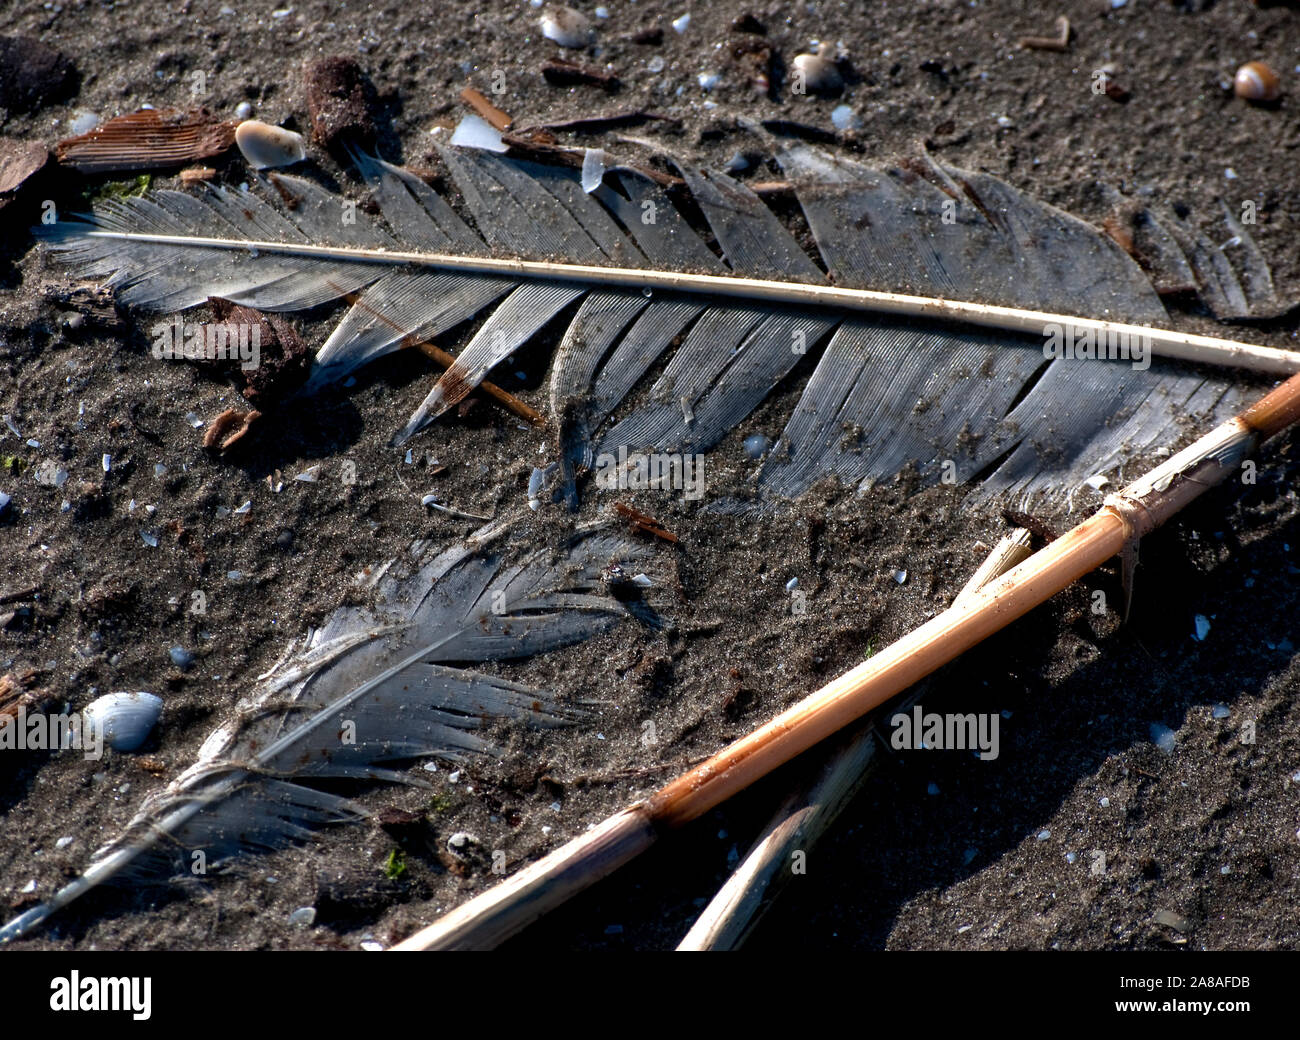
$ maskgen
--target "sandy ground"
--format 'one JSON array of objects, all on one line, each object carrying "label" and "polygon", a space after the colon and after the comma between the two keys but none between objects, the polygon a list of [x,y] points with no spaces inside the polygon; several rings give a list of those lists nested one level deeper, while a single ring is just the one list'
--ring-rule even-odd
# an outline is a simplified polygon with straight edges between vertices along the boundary
[{"label": "sandy ground", "polygon": [[[1283,296],[1299,297],[1296,94],[1300,34],[1295,11],[1247,4],[1065,3],[1076,33],[1066,54],[1018,49],[1019,35],[1048,33],[1057,11],[1012,3],[730,5],[612,1],[587,60],[618,71],[620,91],[549,86],[538,69],[559,50],[539,36],[533,7],[503,0],[468,5],[171,3],[132,3],[14,4],[0,14],[0,33],[35,37],[68,55],[81,75],[72,95],[31,112],[9,112],[0,134],[54,143],[80,111],[107,117],[148,105],[192,105],[195,70],[205,72],[203,104],[226,118],[245,100],[263,120],[306,128],[302,62],[329,53],[357,56],[377,86],[384,156],[421,164],[430,127],[460,118],[459,89],[504,74],[507,92],[495,100],[521,123],[646,108],[679,122],[632,129],[695,161],[720,163],[754,143],[735,127],[737,115],[793,119],[830,131],[830,110],[850,103],[863,123],[838,146],[878,161],[913,154],[922,140],[945,162],[986,171],[1097,224],[1108,215],[1098,185],[1153,192],[1211,223],[1219,200],[1258,202],[1257,237]],[[1002,713],[999,759],[921,751],[889,755],[754,934],[751,948],[1294,948],[1300,945],[1300,664],[1296,579],[1300,572],[1300,450],[1292,434],[1263,453],[1256,485],[1217,489],[1143,546],[1132,621],[1123,627],[1088,611],[1092,590],[1120,595],[1114,568],[1093,576],[930,681],[925,706]],[[14,504],[0,528],[0,592],[37,590],[1,606],[0,672],[39,671],[34,683],[77,708],[107,689],[150,689],[166,699],[161,723],[143,752],[100,761],[8,751],[0,762],[0,900],[16,909],[53,890],[128,819],[141,798],[183,769],[202,740],[294,635],[340,602],[357,570],[402,552],[414,537],[456,538],[472,525],[424,515],[418,497],[430,489],[484,514],[515,508],[547,439],[484,406],[432,428],[416,445],[449,468],[404,467],[385,443],[429,388],[431,364],[405,356],[366,369],[354,387],[268,413],[250,448],[223,460],[204,453],[186,413],[209,419],[239,398],[227,379],[149,357],[148,316],[67,328],[66,279],[30,242],[44,188],[0,211],[0,406],[22,431],[0,448],[29,467],[53,458],[71,474],[61,492],[9,467],[0,477]],[[502,673],[605,704],[591,726],[555,735],[505,731],[506,758],[473,762],[454,785],[442,769],[433,789],[363,790],[362,804],[420,813],[405,830],[360,824],[184,887],[97,893],[18,946],[32,948],[357,948],[362,941],[392,942],[492,882],[485,858],[461,862],[445,853],[446,837],[463,830],[516,865],[564,842],[944,608],[1006,524],[963,506],[958,488],[918,489],[905,478],[863,500],[826,488],[759,525],[707,518],[691,502],[655,500],[653,510],[683,538],[681,551],[656,550],[664,631],[623,629]],[[782,798],[811,765],[790,765],[512,942],[515,949],[671,947]],[[814,38],[841,43],[851,72],[843,99],[755,95],[730,51],[733,19],[752,12],[785,66]],[[789,395],[759,409],[709,460],[719,493],[744,485],[743,436],[779,429]],[[1251,108],[1224,89],[1237,65],[1264,58],[1282,73],[1288,92],[1274,108]],[[522,356],[509,388],[544,407],[547,342]],[[103,182],[51,177],[42,184],[66,208]],[[1106,64],[1132,95],[1126,104],[1092,94],[1091,73]],[[1295,320],[1240,333],[1261,343],[1296,346]],[[319,464],[323,480],[272,492],[265,478]],[[292,319],[310,344],[322,343],[336,310]],[[810,613],[792,618],[784,583],[799,576]],[[174,644],[194,649],[198,666],[182,674],[167,656]],[[1153,722],[1176,732],[1172,754],[1152,744]],[[1177,327],[1213,333],[1213,321],[1176,312]],[[561,522],[541,517],[525,534],[542,542]],[[400,844],[408,867],[394,879],[382,867]],[[183,608],[195,588],[209,597],[202,619]],[[291,927],[289,913],[316,906],[314,927]],[[658,44],[629,38],[652,25],[665,30]],[[1198,613],[1212,625],[1203,642],[1191,638]],[[163,533],[155,549],[139,538],[144,526]],[[337,479],[345,460],[356,464],[355,484]],[[128,509],[157,506],[147,525]],[[579,138],[618,150],[615,136]],[[219,170],[237,184],[237,158]],[[700,73],[722,77],[706,94]],[[690,10],[685,33],[668,24]]]}]

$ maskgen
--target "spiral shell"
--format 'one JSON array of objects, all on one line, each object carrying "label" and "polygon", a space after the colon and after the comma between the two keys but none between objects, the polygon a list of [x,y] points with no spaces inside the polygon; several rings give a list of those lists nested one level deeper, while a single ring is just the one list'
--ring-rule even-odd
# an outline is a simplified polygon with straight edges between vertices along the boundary
[{"label": "spiral shell", "polygon": [[1265,62],[1253,61],[1240,66],[1234,77],[1234,91],[1237,96],[1249,101],[1258,102],[1268,102],[1276,100],[1281,93],[1279,76]]},{"label": "spiral shell", "polygon": [[99,697],[82,711],[83,722],[90,727],[114,750],[127,752],[136,750],[143,744],[159,718],[163,704],[161,698],[146,692],[115,692]]}]

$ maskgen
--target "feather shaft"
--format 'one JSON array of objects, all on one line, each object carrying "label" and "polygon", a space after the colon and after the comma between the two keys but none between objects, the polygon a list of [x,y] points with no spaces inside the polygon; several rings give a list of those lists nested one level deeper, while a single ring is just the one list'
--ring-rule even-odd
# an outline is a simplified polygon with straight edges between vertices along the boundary
[{"label": "feather shaft", "polygon": [[100,230],[85,232],[85,236],[163,245],[276,254],[315,259],[392,266],[416,266],[479,274],[626,288],[715,295],[776,304],[823,307],[962,322],[988,328],[1045,336],[1052,327],[1069,328],[1099,337],[1142,338],[1156,355],[1189,361],[1245,368],[1266,373],[1288,375],[1300,371],[1300,352],[1132,324],[956,300],[841,287],[728,276],[488,257],[475,257],[369,248],[322,246],[299,243],[148,234]]}]

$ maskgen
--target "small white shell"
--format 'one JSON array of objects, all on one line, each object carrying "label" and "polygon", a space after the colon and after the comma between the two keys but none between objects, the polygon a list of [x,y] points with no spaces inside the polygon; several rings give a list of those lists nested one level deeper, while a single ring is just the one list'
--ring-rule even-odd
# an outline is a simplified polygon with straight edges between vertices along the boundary
[{"label": "small white shell", "polygon": [[852,107],[846,104],[841,104],[834,109],[831,114],[831,123],[837,131],[842,132],[859,129],[861,125],[861,121]]},{"label": "small white shell", "polygon": [[307,156],[303,136],[295,132],[256,120],[246,120],[237,127],[235,133],[236,144],[250,166],[256,169],[262,169],[286,166],[302,160]]},{"label": "small white shell", "polygon": [[310,927],[314,924],[317,916],[316,908],[312,906],[304,906],[296,909],[288,916],[288,923],[293,926],[305,928]]},{"label": "small white shell", "polygon": [[592,42],[593,34],[589,20],[581,13],[568,7],[556,7],[547,11],[540,23],[544,37],[564,47],[571,48],[582,48]]},{"label": "small white shell", "polygon": [[93,113],[77,110],[69,123],[69,129],[73,135],[81,135],[89,132],[99,125],[99,117]]},{"label": "small white shell", "polygon": [[161,698],[146,692],[115,692],[97,698],[82,711],[83,722],[92,727],[109,746],[118,751],[134,751],[142,745],[159,718],[163,704]]},{"label": "small white shell", "polygon": [[819,55],[805,53],[796,56],[792,63],[796,73],[796,88],[801,82],[808,92],[819,93],[837,93],[843,89],[844,84],[843,79],[834,61]]}]

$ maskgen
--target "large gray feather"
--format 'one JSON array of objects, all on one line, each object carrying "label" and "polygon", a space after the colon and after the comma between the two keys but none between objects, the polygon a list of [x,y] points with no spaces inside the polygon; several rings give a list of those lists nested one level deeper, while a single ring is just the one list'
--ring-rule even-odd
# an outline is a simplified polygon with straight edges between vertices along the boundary
[{"label": "large gray feather", "polygon": [[[291,310],[346,296],[353,305],[319,352],[306,390],[314,391],[417,338],[433,338],[487,311],[487,317],[395,438],[401,444],[461,400],[495,368],[554,320],[566,320],[549,387],[565,494],[576,505],[582,470],[619,451],[698,452],[713,448],[769,395],[792,378],[804,380],[801,396],[756,479],[766,496],[791,497],[828,475],[863,487],[914,465],[924,480],[979,480],[977,497],[1068,502],[1086,480],[1102,473],[1116,481],[1174,419],[1208,425],[1240,404],[1228,380],[1160,361],[1139,372],[1125,363],[1045,360],[1042,340],[943,325],[658,293],[597,289],[584,284],[403,268],[377,263],[247,253],[93,238],[84,224],[58,224],[47,235],[86,274],[105,274],[127,303],[174,310],[220,295],[262,309]],[[257,193],[216,189],[202,199],[171,191],[107,204],[93,220],[109,230],[477,255],[742,275],[818,284],[828,279],[772,211],[744,185],[723,174],[680,168],[690,196],[716,240],[717,256],[653,180],[616,168],[589,194],[574,171],[448,146],[440,151],[469,221],[413,173],[369,157],[356,158],[385,222],[354,206],[345,222],[342,201],[301,177],[254,178]],[[1149,278],[1114,242],[1089,226],[991,177],[929,162],[878,170],[799,144],[777,155],[796,190],[823,265],[835,284],[1159,325],[1168,317]],[[1175,216],[1146,211],[1138,225],[1168,277],[1190,282],[1219,316],[1256,316],[1280,310],[1267,265],[1244,229],[1226,212],[1227,242],[1222,249]]]},{"label": "large gray feather", "polygon": [[0,929],[0,942],[17,938],[97,884],[127,877],[184,872],[199,854],[210,865],[242,852],[275,848],[306,837],[315,827],[357,819],[364,811],[344,797],[310,786],[322,777],[403,780],[382,763],[433,755],[453,758],[498,752],[480,730],[486,720],[511,719],[538,726],[561,726],[582,716],[582,708],[563,705],[549,694],[464,666],[473,663],[524,657],[586,639],[617,624],[628,612],[624,604],[603,590],[602,572],[612,562],[633,560],[641,551],[617,536],[598,532],[581,533],[557,550],[542,550],[519,560],[495,545],[508,526],[496,521],[443,552],[417,542],[407,560],[378,569],[370,580],[373,607],[342,607],[259,682],[203,744],[195,764],[144,803],[122,836],[95,854],[83,876]]}]

